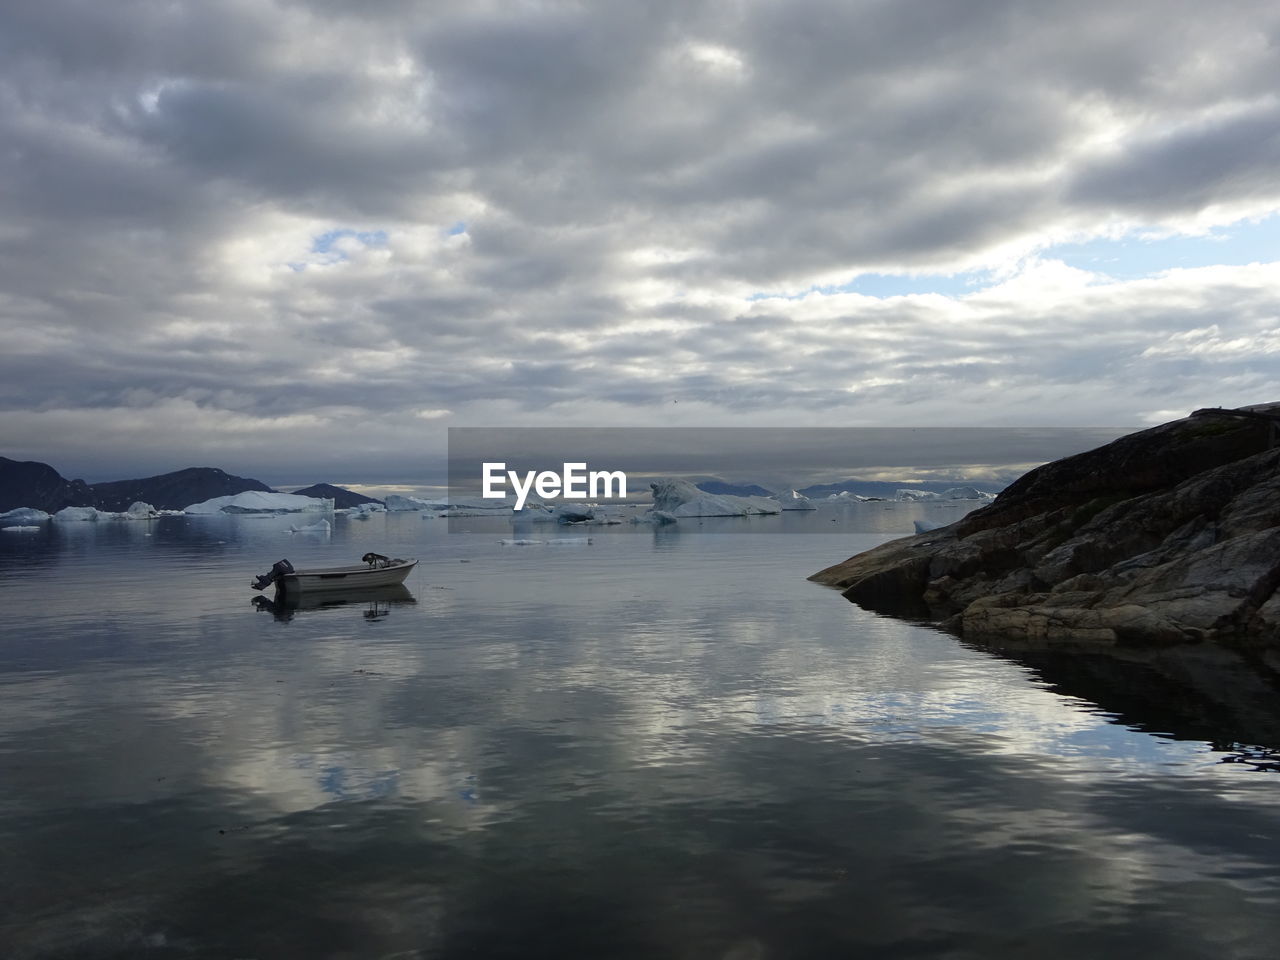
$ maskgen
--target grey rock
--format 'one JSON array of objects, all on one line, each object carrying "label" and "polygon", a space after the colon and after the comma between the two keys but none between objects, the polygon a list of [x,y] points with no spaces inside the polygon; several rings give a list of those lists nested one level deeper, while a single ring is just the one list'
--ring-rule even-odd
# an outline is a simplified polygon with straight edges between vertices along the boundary
[{"label": "grey rock", "polygon": [[[880,612],[933,619],[969,639],[1092,646],[1162,646],[1212,642],[1265,659],[1280,658],[1280,448],[1275,446],[1275,420],[1221,411],[1198,411],[1192,416],[1123,438],[1098,449],[1040,467],[1013,484],[991,504],[948,527],[893,541],[815,574],[811,579],[840,587],[848,599]],[[1279,404],[1248,408],[1264,414],[1280,412]]]}]

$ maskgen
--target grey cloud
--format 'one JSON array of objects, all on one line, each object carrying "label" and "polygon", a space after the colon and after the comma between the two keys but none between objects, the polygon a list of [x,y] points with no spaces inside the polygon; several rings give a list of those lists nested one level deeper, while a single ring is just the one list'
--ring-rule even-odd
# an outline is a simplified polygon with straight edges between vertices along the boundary
[{"label": "grey cloud", "polygon": [[[745,301],[748,292],[792,291],[874,270],[950,270],[1052,233],[1097,230],[1113,211],[1155,225],[1226,204],[1261,213],[1277,202],[1273,43],[1280,15],[1251,4],[928,2],[613,5],[363,4],[359,10],[331,3],[19,2],[0,13],[0,417],[7,456],[127,456],[126,420],[167,430],[178,462],[225,455],[239,419],[217,420],[226,437],[201,437],[179,427],[183,417],[245,417],[245,450],[280,445],[319,464],[335,441],[406,444],[435,422],[412,419],[419,409],[539,419],[597,414],[629,422],[674,415],[672,399],[707,416],[1115,422],[1213,399],[1258,400],[1273,353],[1190,352],[1171,336],[1218,323],[1222,338],[1265,336],[1277,294],[1260,279],[1167,279],[1162,286],[1055,294],[1030,287],[1004,301]],[[320,269],[311,239],[343,228],[386,231],[387,240]],[[317,411],[329,421],[272,433],[271,419]],[[451,246],[442,238],[459,221],[467,236]]]},{"label": "grey cloud", "polygon": [[1214,202],[1227,202],[1275,190],[1275,171],[1280,165],[1280,107],[1272,104],[1242,114],[1200,123],[1141,141],[1122,153],[1082,169],[1070,189],[1071,200],[1086,204],[1132,209],[1148,216],[1170,211],[1196,211]]}]

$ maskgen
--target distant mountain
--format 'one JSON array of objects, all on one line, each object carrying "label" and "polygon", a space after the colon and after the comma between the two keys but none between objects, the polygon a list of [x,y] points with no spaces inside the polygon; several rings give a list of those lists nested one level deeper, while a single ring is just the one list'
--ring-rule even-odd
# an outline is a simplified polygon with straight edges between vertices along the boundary
[{"label": "distant mountain", "polygon": [[68,506],[90,506],[107,511],[124,511],[135,501],[142,501],[160,509],[179,509],[215,497],[250,491],[270,492],[272,488],[257,480],[233,476],[220,469],[204,467],[186,469],[154,477],[89,484],[81,480],[67,480],[48,464],[31,461],[16,461],[0,456],[0,512],[24,506],[54,512]]},{"label": "distant mountain", "polygon": [[296,495],[318,498],[333,498],[335,508],[342,509],[351,508],[363,503],[383,503],[383,501],[357,493],[342,487],[325,483],[319,483],[292,492]]},{"label": "distant mountain", "polygon": [[704,492],[715,495],[746,496],[761,496],[766,497],[773,496],[772,492],[756,484],[733,484],[714,478],[695,481],[695,486]]},{"label": "distant mountain", "polygon": [[973,483],[960,479],[942,480],[911,484],[900,481],[870,481],[851,478],[844,481],[809,486],[797,491],[812,499],[822,499],[846,490],[855,495],[893,500],[900,489],[918,489],[924,491],[940,492],[960,486],[971,486],[984,492],[997,493],[1004,488],[1005,484],[999,483]]},{"label": "distant mountain", "polygon": [[125,510],[132,502],[143,501],[159,509],[178,509],[216,497],[233,495],[249,491],[272,492],[272,488],[256,479],[237,477],[217,468],[193,467],[166,474],[147,478],[93,484],[90,488],[96,499],[91,505],[103,510],[114,511]]},{"label": "distant mountain", "polygon": [[93,506],[94,496],[92,490],[83,480],[67,480],[48,464],[32,461],[17,461],[0,456],[0,512],[22,507],[31,507],[52,513],[67,506]]}]

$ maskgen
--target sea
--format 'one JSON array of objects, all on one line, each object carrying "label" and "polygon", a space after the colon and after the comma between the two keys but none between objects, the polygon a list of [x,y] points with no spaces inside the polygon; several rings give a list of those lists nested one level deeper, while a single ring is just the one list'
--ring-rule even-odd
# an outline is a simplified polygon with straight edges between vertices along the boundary
[{"label": "sea", "polygon": [[[419,512],[332,518],[329,533],[290,532],[314,518],[237,516],[52,524],[0,537],[0,956],[7,958],[215,958],[268,960],[362,958],[983,958],[1273,958],[1280,943],[1280,772],[1272,754],[1238,723],[1152,697],[1152,676],[1138,668],[1079,679],[1066,661],[1025,659],[967,644],[933,626],[869,613],[806,576],[912,529],[912,520],[952,521],[968,507],[872,502],[780,517],[521,529],[495,517],[449,522]],[[283,557],[298,567],[355,563],[366,550],[420,560],[403,588],[278,602],[250,590],[250,581]]]}]

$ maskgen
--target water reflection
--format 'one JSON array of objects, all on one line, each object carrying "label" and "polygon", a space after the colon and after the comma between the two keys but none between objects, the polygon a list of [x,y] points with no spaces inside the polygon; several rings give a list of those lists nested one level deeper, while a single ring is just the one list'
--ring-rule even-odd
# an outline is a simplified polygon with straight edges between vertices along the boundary
[{"label": "water reflection", "polygon": [[[1151,677],[1058,667],[966,647],[943,633],[870,615],[803,579],[831,553],[828,537],[709,537],[687,530],[600,532],[589,550],[504,550],[490,532],[462,538],[414,515],[335,523],[332,544],[306,547],[319,566],[369,550],[424,558],[409,587],[245,601],[247,575],[279,555],[283,532],[273,520],[175,525],[163,546],[83,536],[50,576],[0,579],[10,630],[0,647],[0,934],[8,957],[690,957],[973,957],[1197,956],[1269,957],[1280,928],[1280,800],[1262,752],[1251,763],[1213,748],[1263,727],[1198,707],[1199,727],[1150,713],[1178,691],[1154,693]],[[880,540],[852,531],[840,549],[864,549]]]},{"label": "water reflection", "polygon": [[[1160,648],[1120,647],[1109,650],[1046,649],[1043,645],[1005,641],[985,644],[967,643],[974,649],[989,651],[1032,669],[1056,693],[1093,703],[1116,722],[1165,738],[1208,742],[1216,751],[1239,755],[1240,762],[1254,763],[1248,758],[1273,754],[1280,746],[1280,682],[1276,674],[1233,650],[1215,645],[1191,645]],[[1275,769],[1275,762],[1257,761],[1256,769]]]},{"label": "water reflection", "polygon": [[351,607],[361,607],[365,620],[380,620],[388,616],[394,607],[418,602],[410,590],[402,584],[379,587],[307,593],[277,589],[272,596],[256,595],[250,600],[256,610],[272,614],[276,620],[291,621],[298,612],[321,611],[333,611]]}]

